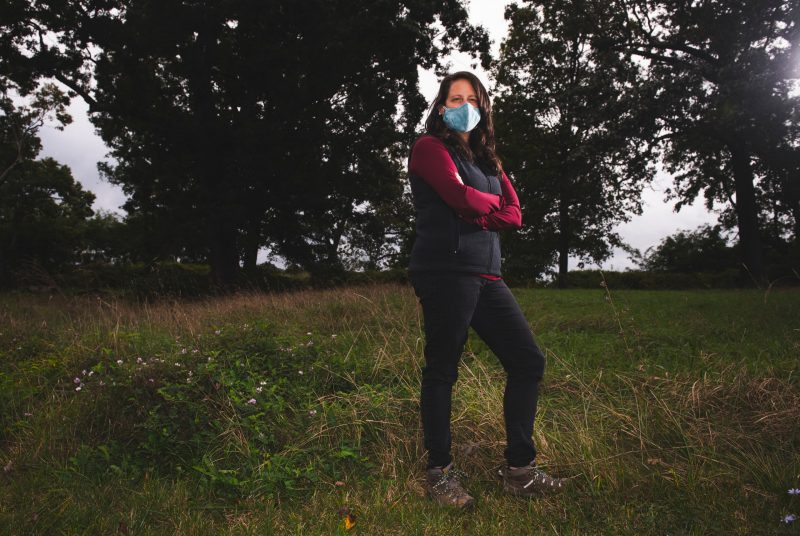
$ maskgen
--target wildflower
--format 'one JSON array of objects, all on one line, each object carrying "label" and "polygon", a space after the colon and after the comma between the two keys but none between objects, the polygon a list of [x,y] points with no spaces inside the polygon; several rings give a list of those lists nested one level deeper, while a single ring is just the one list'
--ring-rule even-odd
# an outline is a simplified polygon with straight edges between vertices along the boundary
[{"label": "wildflower", "polygon": [[246,402],[251,405],[255,405],[257,402],[255,398],[252,398]]},{"label": "wildflower", "polygon": [[307,332],[307,335],[310,335],[308,336],[312,335],[312,332]]},{"label": "wildflower", "polygon": [[332,333],[331,338],[335,338],[333,339],[337,338],[337,334],[333,334]]},{"label": "wildflower", "polygon": [[199,350],[197,349],[193,349],[192,352],[192,354],[194,354],[198,353]]},{"label": "wildflower", "polygon": [[261,393],[263,391],[263,387],[259,386],[260,387],[256,387],[256,391],[259,393]]},{"label": "wildflower", "polygon": [[217,335],[221,334],[221,329],[217,329],[219,330],[215,330],[215,334]]},{"label": "wildflower", "polygon": [[140,357],[138,357],[136,361],[138,365],[143,363],[143,359]]},{"label": "wildflower", "polygon": [[182,348],[180,353],[182,354],[186,354],[187,353],[187,349],[186,348]]},{"label": "wildflower", "polygon": [[787,524],[794,522],[797,518],[794,514],[787,514],[783,519],[782,521]]},{"label": "wildflower", "polygon": [[94,375],[95,372],[92,370],[91,369],[88,373],[88,376],[92,377],[90,376]]},{"label": "wildflower", "polygon": [[75,383],[76,385],[81,383],[81,379],[79,377],[75,377],[73,381],[74,385]]},{"label": "wildflower", "polygon": [[77,392],[81,391],[82,387],[80,385],[76,387],[75,390],[75,391],[79,391]]},{"label": "wildflower", "polygon": [[299,375],[303,375],[303,371],[301,370],[299,370],[298,373]]},{"label": "wildflower", "polygon": [[266,385],[268,383],[265,381],[261,381],[258,383],[262,386]]},{"label": "wildflower", "polygon": [[307,346],[312,346],[314,344],[313,341],[308,341],[306,345]]},{"label": "wildflower", "polygon": [[84,377],[87,373],[86,369],[83,369],[81,374],[82,374]]},{"label": "wildflower", "polygon": [[117,361],[116,359],[116,363],[119,365],[122,365],[123,364],[123,360],[122,359],[118,359]]},{"label": "wildflower", "polygon": [[318,412],[314,409],[313,409],[308,412],[310,416],[314,417],[317,413]]},{"label": "wildflower", "polygon": [[100,386],[104,386],[105,384],[105,382],[101,380],[99,383]]},{"label": "wildflower", "polygon": [[793,495],[800,495],[800,489],[798,488],[791,488],[788,490],[788,494]]},{"label": "wildflower", "polygon": [[24,412],[23,416],[24,415],[26,417],[31,417],[33,414],[29,412]]},{"label": "wildflower", "polygon": [[148,381],[150,383],[154,383],[154,379],[153,378],[149,378]]}]

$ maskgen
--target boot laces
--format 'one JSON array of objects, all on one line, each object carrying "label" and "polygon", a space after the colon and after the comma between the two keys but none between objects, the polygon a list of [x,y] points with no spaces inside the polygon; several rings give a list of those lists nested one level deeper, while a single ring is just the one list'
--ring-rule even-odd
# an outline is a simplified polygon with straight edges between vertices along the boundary
[{"label": "boot laces", "polygon": [[446,472],[444,472],[436,483],[432,487],[438,491],[443,487],[447,488],[450,482],[455,481],[460,484],[459,479],[468,477],[466,473],[456,468],[452,468]]}]

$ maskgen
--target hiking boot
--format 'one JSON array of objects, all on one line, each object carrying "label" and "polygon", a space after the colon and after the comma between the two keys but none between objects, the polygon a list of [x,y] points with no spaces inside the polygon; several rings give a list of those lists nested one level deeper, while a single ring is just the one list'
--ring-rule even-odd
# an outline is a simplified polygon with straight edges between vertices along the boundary
[{"label": "hiking boot", "polygon": [[553,494],[562,492],[566,489],[567,479],[551,477],[533,463],[526,466],[512,469],[507,465],[499,471],[502,481],[504,491],[511,494],[519,496],[537,496]]},{"label": "hiking boot", "polygon": [[443,505],[450,506],[465,510],[470,510],[474,508],[475,503],[474,498],[470,496],[462,486],[460,479],[468,476],[461,471],[453,467],[453,462],[444,467],[436,467],[426,470],[426,490],[429,497],[438,503]]}]

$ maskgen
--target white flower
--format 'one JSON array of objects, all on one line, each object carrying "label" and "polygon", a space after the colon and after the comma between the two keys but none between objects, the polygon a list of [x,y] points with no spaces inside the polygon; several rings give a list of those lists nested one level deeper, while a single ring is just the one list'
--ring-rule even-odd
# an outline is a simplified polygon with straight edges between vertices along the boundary
[{"label": "white flower", "polygon": [[154,379],[153,378],[149,378],[148,381],[148,382],[153,383],[154,383]]},{"label": "white flower", "polygon": [[215,330],[215,334],[218,335],[221,333],[221,329],[217,329],[219,330]]},{"label": "white flower", "polygon": [[84,375],[84,377],[87,373],[86,369],[83,369],[82,371],[82,375]]},{"label": "white flower", "polygon": [[119,365],[122,365],[123,364],[123,360],[122,359],[118,359],[117,361],[116,359],[116,363]]},{"label": "white flower", "polygon": [[252,398],[246,402],[251,405],[255,405],[257,402],[255,398]]},{"label": "white flower", "polygon": [[308,336],[312,335],[312,332],[307,332],[307,335],[310,335]]},{"label": "white flower", "polygon": [[783,519],[782,521],[787,524],[790,523],[794,522],[797,518],[794,514],[787,514]]},{"label": "white flower", "polygon": [[91,369],[88,373],[88,376],[92,377],[90,376],[94,375],[95,372],[92,370]]},{"label": "white flower", "polygon": [[25,412],[24,415],[26,417],[31,417],[33,414],[29,412]]},{"label": "white flower", "polygon": [[197,349],[193,349],[192,352],[192,354],[194,354],[198,353],[199,350]]},{"label": "white flower", "polygon": [[188,372],[188,376],[192,376],[193,375],[193,371],[189,370]]},{"label": "white flower", "polygon": [[263,391],[263,387],[259,386],[260,387],[256,387],[256,391],[259,393],[261,393]]},{"label": "white flower", "polygon": [[303,371],[301,370],[299,370],[298,373],[299,375],[303,375]]},{"label": "white flower", "polygon": [[337,338],[337,334],[333,334],[332,333],[331,338]]},{"label": "white flower", "polygon": [[186,348],[182,348],[181,350],[181,354],[185,354],[187,353],[187,349]]},{"label": "white flower", "polygon": [[99,383],[100,386],[104,386],[105,384],[105,382],[101,380]]},{"label": "white flower", "polygon": [[73,381],[74,384],[79,384],[81,383],[81,379],[79,377],[75,377]]},{"label": "white flower", "polygon": [[258,383],[262,386],[266,385],[268,383],[265,381],[261,381]]},{"label": "white flower", "polygon": [[81,391],[82,387],[81,386],[77,386],[75,389],[75,391]]},{"label": "white flower", "polygon": [[143,359],[140,357],[138,357],[136,361],[138,365],[143,363]]},{"label": "white flower", "polygon": [[800,489],[796,488],[791,488],[788,490],[788,494],[793,495],[800,495]]},{"label": "white flower", "polygon": [[317,413],[317,411],[313,409],[309,411],[309,415],[311,416],[315,416]]}]

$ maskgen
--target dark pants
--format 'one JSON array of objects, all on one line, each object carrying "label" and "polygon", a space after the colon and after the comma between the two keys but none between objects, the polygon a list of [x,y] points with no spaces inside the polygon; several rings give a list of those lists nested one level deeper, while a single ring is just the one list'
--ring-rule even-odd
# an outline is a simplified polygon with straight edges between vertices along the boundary
[{"label": "dark pants", "polygon": [[428,467],[448,465],[452,459],[450,424],[452,389],[458,375],[457,368],[467,337],[468,327],[472,327],[499,359],[507,375],[503,406],[507,444],[504,455],[509,465],[524,466],[535,459],[536,450],[532,440],[532,434],[537,405],[538,385],[543,375],[545,360],[515,299],[503,280],[493,281],[469,273],[410,272],[410,278],[423,310],[426,342],[424,351],[426,364],[422,371],[421,410],[425,447],[428,452]]}]

